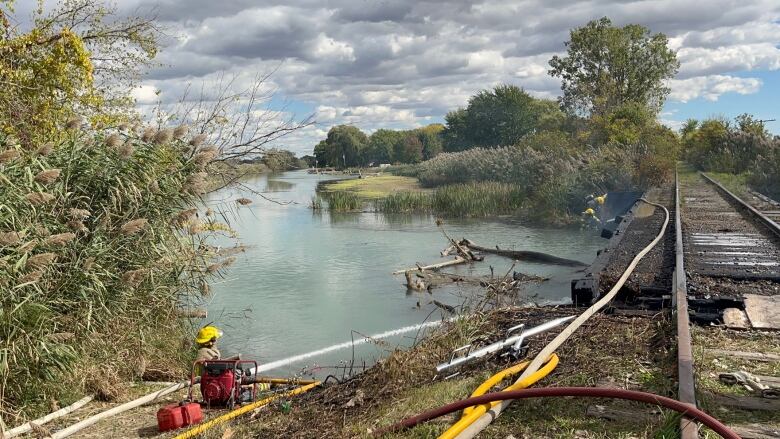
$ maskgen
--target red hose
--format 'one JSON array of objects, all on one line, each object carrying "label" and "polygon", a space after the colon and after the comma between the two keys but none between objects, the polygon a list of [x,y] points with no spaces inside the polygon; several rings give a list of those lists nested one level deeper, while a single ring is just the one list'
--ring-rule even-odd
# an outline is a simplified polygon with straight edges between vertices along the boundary
[{"label": "red hose", "polygon": [[564,396],[612,398],[638,401],[661,406],[682,413],[687,417],[700,422],[726,439],[742,439],[738,435],[718,420],[704,412],[692,406],[673,399],[649,393],[622,389],[587,387],[561,387],[557,388],[539,388],[500,392],[495,392],[454,402],[422,413],[377,431],[373,435],[378,436],[414,426],[421,423],[465,408],[495,401],[539,397],[560,397]]}]

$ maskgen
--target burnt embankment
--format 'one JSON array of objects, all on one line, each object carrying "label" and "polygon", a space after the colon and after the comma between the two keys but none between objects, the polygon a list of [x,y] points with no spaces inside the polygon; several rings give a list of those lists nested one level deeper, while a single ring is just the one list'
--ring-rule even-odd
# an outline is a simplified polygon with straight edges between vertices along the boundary
[{"label": "burnt embankment", "polygon": [[[495,357],[475,363],[450,380],[434,379],[436,364],[448,360],[451,349],[467,341],[482,346],[502,339],[508,328],[519,323],[532,327],[555,318],[574,314],[576,310],[548,308],[514,308],[492,311],[443,328],[410,350],[395,352],[368,371],[340,384],[334,384],[295,400],[291,413],[283,414],[276,406],[265,409],[241,427],[261,437],[317,438],[322,437],[369,437],[368,432],[431,408],[466,397],[488,376],[517,362],[505,357]],[[674,396],[674,360],[668,342],[672,326],[664,313],[653,318],[600,315],[586,322],[557,353],[561,359],[560,365],[539,384],[543,386],[595,385],[644,390],[668,396]],[[585,399],[548,399],[529,401],[519,401],[486,430],[485,437],[505,437],[510,434],[520,437],[566,437],[572,428],[585,430],[601,436],[614,437],[632,434],[648,437],[665,423],[665,415],[640,404],[624,402],[596,402]],[[449,427],[457,418],[452,414],[390,437],[435,437]],[[528,355],[530,359],[563,328],[559,327],[532,339]]]},{"label": "burnt embankment", "polygon": [[[639,263],[612,303],[613,309],[622,310],[628,309],[657,310],[670,305],[675,254],[674,245],[674,224],[671,220],[674,216],[674,186],[670,182],[660,187],[649,190],[643,196],[649,200],[666,206],[670,214],[670,221],[664,237]],[[615,233],[587,272],[585,278],[593,282],[592,289],[598,294],[593,294],[593,300],[610,290],[627,268],[635,256],[655,239],[663,224],[666,213],[661,209],[638,201],[623,217]],[[575,300],[580,307],[590,305],[590,300]]]}]

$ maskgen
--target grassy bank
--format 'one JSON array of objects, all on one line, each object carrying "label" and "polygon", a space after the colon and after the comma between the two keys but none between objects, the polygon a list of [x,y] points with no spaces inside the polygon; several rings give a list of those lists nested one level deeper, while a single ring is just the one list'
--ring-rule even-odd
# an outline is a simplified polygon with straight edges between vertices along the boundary
[{"label": "grassy bank", "polygon": [[317,190],[322,193],[333,192],[347,192],[365,200],[371,200],[380,199],[399,192],[423,192],[424,190],[420,185],[416,178],[393,175],[381,175],[368,177],[342,180],[323,183]]},{"label": "grassy bank", "polygon": [[515,185],[498,182],[474,182],[446,185],[432,189],[422,189],[416,178],[400,176],[384,175],[370,178],[344,180],[321,185],[311,204],[314,209],[322,209],[326,204],[331,211],[346,212],[372,208],[376,211],[386,213],[427,213],[450,217],[486,217],[500,215],[520,215],[527,196]]}]

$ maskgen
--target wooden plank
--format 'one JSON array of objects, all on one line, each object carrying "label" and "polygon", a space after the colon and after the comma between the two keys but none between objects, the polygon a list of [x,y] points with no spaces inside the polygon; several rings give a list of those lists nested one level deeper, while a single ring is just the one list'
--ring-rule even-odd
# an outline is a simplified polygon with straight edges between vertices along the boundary
[{"label": "wooden plank", "polygon": [[746,410],[780,411],[780,400],[756,397],[719,394],[710,394],[709,396],[712,402],[717,405],[731,407]]},{"label": "wooden plank", "polygon": [[726,308],[723,312],[723,320],[726,327],[730,329],[749,329],[751,326],[747,316],[742,310],[735,308]]},{"label": "wooden plank", "polygon": [[759,375],[753,375],[760,380],[761,384],[763,384],[773,388],[780,388],[780,377],[769,376]]},{"label": "wooden plank", "polygon": [[745,297],[745,310],[748,318],[752,326],[757,329],[780,329],[780,296],[764,296],[747,294]]},{"label": "wooden plank", "polygon": [[710,355],[728,357],[735,357],[749,360],[767,362],[780,362],[780,355],[769,353],[746,352],[742,351],[736,351],[717,349],[705,349],[705,352]]},{"label": "wooden plank", "polygon": [[747,425],[733,425],[729,427],[743,439],[769,439],[780,438],[780,426],[753,424]]}]

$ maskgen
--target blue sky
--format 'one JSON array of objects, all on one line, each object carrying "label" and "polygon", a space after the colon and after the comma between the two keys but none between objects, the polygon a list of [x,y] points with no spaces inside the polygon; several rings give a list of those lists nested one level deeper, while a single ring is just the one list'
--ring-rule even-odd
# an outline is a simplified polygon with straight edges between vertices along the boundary
[{"label": "blue sky", "polygon": [[664,113],[671,113],[663,118],[681,121],[689,118],[698,119],[704,119],[709,117],[722,115],[731,119],[742,113],[751,113],[759,119],[776,119],[776,121],[766,123],[767,128],[776,135],[780,135],[780,71],[753,71],[751,72],[735,72],[735,76],[759,78],[762,82],[761,88],[757,92],[748,94],[729,93],[722,95],[715,101],[710,101],[703,98],[697,98],[686,103],[678,102],[670,102],[665,105]]}]

